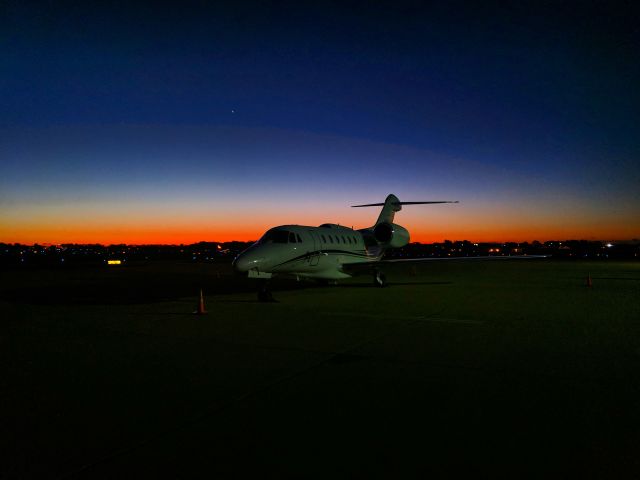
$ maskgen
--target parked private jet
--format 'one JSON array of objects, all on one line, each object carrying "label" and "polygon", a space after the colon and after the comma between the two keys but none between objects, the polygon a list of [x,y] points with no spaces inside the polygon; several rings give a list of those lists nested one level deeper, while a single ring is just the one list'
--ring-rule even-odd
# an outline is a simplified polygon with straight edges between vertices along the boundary
[{"label": "parked private jet", "polygon": [[[403,247],[409,243],[410,237],[408,230],[394,222],[395,213],[400,211],[403,205],[458,203],[457,201],[435,201],[401,202],[394,194],[387,196],[384,203],[357,205],[352,207],[367,207],[382,206],[382,210],[372,227],[356,230],[335,224],[327,223],[318,227],[295,225],[284,225],[275,227],[267,231],[258,241],[235,258],[233,265],[236,272],[245,273],[251,278],[268,280],[276,275],[315,279],[322,281],[334,281],[349,277],[364,270],[373,274],[374,284],[378,286],[385,286],[386,280],[381,268],[384,263],[403,261],[447,260],[454,258],[431,258],[404,260],[381,260],[387,249]],[[261,300],[270,298],[265,282],[258,295]],[[515,258],[511,257],[462,257],[466,258]]]}]

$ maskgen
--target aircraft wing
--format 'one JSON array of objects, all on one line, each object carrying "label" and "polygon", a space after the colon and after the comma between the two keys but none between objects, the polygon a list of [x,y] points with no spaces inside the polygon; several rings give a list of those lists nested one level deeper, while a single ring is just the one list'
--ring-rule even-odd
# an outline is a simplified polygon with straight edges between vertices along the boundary
[{"label": "aircraft wing", "polygon": [[379,262],[385,263],[412,262],[430,261],[451,260],[497,260],[520,259],[548,258],[551,255],[506,255],[504,256],[485,256],[463,257],[432,257],[416,258],[384,259]]},{"label": "aircraft wing", "polygon": [[549,258],[551,255],[512,255],[510,256],[485,256],[463,257],[434,257],[412,258],[397,258],[385,259],[376,261],[364,262],[343,263],[341,268],[345,271],[353,271],[361,268],[374,267],[381,267],[387,264],[400,263],[417,263],[433,261],[463,261],[474,260],[478,261],[483,260],[516,260]]}]

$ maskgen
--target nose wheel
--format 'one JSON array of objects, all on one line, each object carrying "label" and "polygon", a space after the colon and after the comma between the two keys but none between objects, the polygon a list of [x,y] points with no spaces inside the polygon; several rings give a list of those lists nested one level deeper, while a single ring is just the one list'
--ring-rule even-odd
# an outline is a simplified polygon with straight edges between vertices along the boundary
[{"label": "nose wheel", "polygon": [[259,302],[275,302],[272,293],[270,289],[268,280],[262,280],[260,283],[259,289],[257,294],[257,298]]},{"label": "nose wheel", "polygon": [[376,269],[374,272],[373,279],[374,286],[379,287],[379,288],[386,287],[387,285],[386,275],[382,272],[381,271]]}]

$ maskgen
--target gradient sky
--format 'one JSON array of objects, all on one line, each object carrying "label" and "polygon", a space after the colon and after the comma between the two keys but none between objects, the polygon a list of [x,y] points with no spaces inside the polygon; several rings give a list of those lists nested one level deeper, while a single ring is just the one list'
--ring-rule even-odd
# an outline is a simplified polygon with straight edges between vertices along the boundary
[{"label": "gradient sky", "polygon": [[404,200],[459,200],[461,204],[407,207],[395,218],[412,232],[412,240],[522,241],[577,238],[606,240],[640,238],[640,37],[637,12],[630,2],[564,2],[467,5],[461,2],[375,2],[279,2],[275,5],[236,2],[178,2],[173,4],[128,2],[51,2],[3,2],[0,14],[0,242],[182,243],[256,239],[271,226],[290,223],[313,225],[331,221],[358,228],[372,225],[378,210],[350,209],[349,205],[382,201],[389,192]]}]

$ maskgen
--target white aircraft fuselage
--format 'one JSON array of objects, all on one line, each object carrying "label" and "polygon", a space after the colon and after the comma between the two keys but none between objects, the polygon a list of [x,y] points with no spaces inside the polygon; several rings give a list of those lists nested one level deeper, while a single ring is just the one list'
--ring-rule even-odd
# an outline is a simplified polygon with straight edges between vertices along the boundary
[{"label": "white aircraft fuselage", "polygon": [[270,278],[275,274],[284,274],[326,280],[335,280],[350,277],[343,270],[343,265],[368,262],[380,260],[384,251],[375,241],[371,242],[368,230],[357,230],[334,224],[324,224],[318,227],[295,225],[285,225],[272,228],[257,242],[239,255],[234,262],[234,267],[237,272],[247,272],[250,278]]},{"label": "white aircraft fuselage", "polygon": [[335,224],[326,223],[318,227],[295,225],[284,225],[273,228],[266,232],[260,240],[243,252],[233,261],[236,272],[245,273],[251,278],[269,279],[274,275],[285,275],[323,280],[336,280],[349,277],[354,273],[354,266],[366,263],[373,266],[380,261],[386,249],[402,247],[410,242],[409,232],[403,227],[393,223],[395,213],[401,210],[403,204],[445,203],[457,203],[445,201],[419,202],[400,202],[395,195],[388,195],[384,203],[361,205],[355,207],[382,206],[382,211],[373,227],[356,230]]}]

